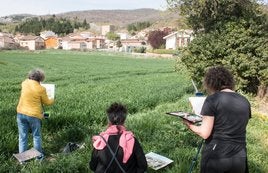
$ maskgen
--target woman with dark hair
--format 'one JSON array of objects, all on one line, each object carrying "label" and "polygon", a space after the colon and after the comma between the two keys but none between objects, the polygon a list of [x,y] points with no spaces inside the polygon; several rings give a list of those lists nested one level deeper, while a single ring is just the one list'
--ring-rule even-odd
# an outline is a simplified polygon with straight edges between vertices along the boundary
[{"label": "woman with dark hair", "polygon": [[49,105],[54,104],[54,99],[49,99],[47,95],[46,90],[43,86],[40,85],[40,82],[44,81],[45,77],[44,72],[40,69],[35,69],[30,71],[28,75],[28,79],[23,81],[21,87],[22,85],[21,93],[19,101],[17,108],[17,121],[19,133],[19,153],[25,152],[28,148],[28,140],[29,128],[31,130],[33,137],[34,148],[42,153],[42,155],[37,159],[43,159],[42,141],[41,138],[41,119],[45,117],[43,117],[43,113],[42,104]]},{"label": "woman with dark hair", "polygon": [[249,101],[244,97],[234,91],[234,82],[233,75],[224,67],[219,66],[215,67],[209,68],[204,78],[204,85],[209,94],[205,101],[201,111],[203,118],[202,124],[198,126],[185,121],[185,124],[195,133],[205,139],[205,143],[202,151],[201,166],[201,173],[243,173],[248,171],[247,166],[246,137],[246,128],[250,117],[251,119],[251,107]]},{"label": "woman with dark hair", "polygon": [[126,118],[127,114],[127,110],[125,106],[119,103],[114,103],[107,109],[108,121],[108,127],[105,132],[103,132],[98,135],[93,137],[93,147],[94,147],[89,165],[91,170],[97,173],[144,173],[147,169],[147,164],[144,153],[137,139],[136,139],[131,131],[127,131],[124,125]]}]

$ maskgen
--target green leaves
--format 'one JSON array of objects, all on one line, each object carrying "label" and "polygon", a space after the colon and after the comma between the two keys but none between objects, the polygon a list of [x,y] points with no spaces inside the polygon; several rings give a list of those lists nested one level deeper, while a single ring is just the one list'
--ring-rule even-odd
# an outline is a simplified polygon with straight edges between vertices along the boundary
[{"label": "green leaves", "polygon": [[256,94],[259,86],[265,85],[267,88],[267,84],[268,52],[268,18],[260,10],[260,6],[256,1],[244,0],[188,0],[167,0],[169,7],[176,10],[186,17],[187,20],[190,27],[196,31],[196,37],[185,51],[181,57],[182,61],[187,67],[193,79],[200,85],[206,68],[210,66],[219,65],[227,66],[234,73],[237,84],[237,89],[239,89]]},{"label": "green leaves", "polygon": [[203,77],[206,68],[215,65],[223,65],[228,67],[233,73],[236,79],[237,89],[256,94],[259,86],[267,83],[266,70],[268,65],[267,56],[268,44],[265,38],[268,38],[267,33],[259,32],[254,31],[254,23],[252,24],[246,25],[244,19],[239,22],[229,22],[222,26],[221,30],[203,34],[197,34],[197,36],[185,51],[181,58],[183,63],[185,63],[192,75],[192,78],[200,83]]}]

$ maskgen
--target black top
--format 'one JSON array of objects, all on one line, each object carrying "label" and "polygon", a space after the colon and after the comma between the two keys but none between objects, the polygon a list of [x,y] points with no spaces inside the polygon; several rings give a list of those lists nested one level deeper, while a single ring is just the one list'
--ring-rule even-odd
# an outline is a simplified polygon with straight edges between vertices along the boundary
[{"label": "black top", "polygon": [[[143,151],[141,146],[136,138],[135,139],[134,137],[135,141],[132,154],[126,164],[123,163],[123,151],[121,147],[120,146],[117,154],[116,157],[124,170],[125,170],[126,173],[144,173],[147,169],[147,162]],[[104,173],[104,172],[112,158],[112,155],[106,146],[103,150],[96,150],[94,147],[92,154],[90,164],[89,162],[90,169],[96,173]],[[115,152],[119,142],[120,135],[110,135],[108,139],[108,143],[113,151]],[[119,167],[114,160],[110,167],[107,171],[107,173],[120,173],[122,172]]]},{"label": "black top", "polygon": [[[208,144],[213,143],[212,149],[215,150],[214,157],[230,157],[234,155],[243,149],[246,145],[246,128],[249,118],[251,118],[251,110],[249,101],[243,96],[237,93],[233,92],[217,92],[207,97],[205,101],[202,109],[200,114],[207,116],[214,116],[214,125],[210,136],[205,143]],[[214,149],[217,147],[217,150]]]}]

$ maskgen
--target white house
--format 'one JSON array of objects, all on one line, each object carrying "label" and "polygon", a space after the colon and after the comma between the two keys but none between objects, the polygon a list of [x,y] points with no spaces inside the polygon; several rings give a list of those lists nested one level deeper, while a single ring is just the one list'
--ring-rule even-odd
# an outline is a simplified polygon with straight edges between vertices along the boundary
[{"label": "white house", "polygon": [[72,41],[68,43],[68,45],[70,49],[81,50],[87,49],[87,43],[83,41]]},{"label": "white house", "polygon": [[44,39],[39,36],[34,36],[28,35],[30,36],[23,36],[20,38],[19,39],[19,43],[21,47],[25,47],[29,49],[30,50],[43,49],[45,46]]},{"label": "white house", "polygon": [[101,37],[93,37],[87,38],[80,35],[70,34],[72,35],[67,36],[63,38],[62,37],[61,45],[64,50],[69,50],[76,49],[80,50],[89,49],[99,49],[104,47],[104,42],[105,40]]},{"label": "white house", "polygon": [[193,36],[193,31],[191,30],[182,30],[175,32],[168,35],[162,38],[166,40],[166,49],[174,49],[174,50],[181,47],[185,47],[189,45],[188,44],[192,41],[194,37]]},{"label": "white house", "polygon": [[120,40],[125,39],[129,39],[131,37],[127,34],[129,33],[123,32],[121,33],[115,33],[120,36]]},{"label": "white house", "polygon": [[144,40],[134,39],[122,39],[121,41],[122,47],[122,51],[127,52],[131,52],[136,48],[142,47],[146,47],[146,42]]}]

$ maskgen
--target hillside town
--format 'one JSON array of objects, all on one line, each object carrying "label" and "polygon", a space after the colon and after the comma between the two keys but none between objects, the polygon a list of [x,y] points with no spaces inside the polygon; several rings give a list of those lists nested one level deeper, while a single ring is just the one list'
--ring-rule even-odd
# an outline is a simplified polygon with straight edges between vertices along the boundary
[{"label": "hillside town", "polygon": [[[38,35],[27,35],[19,34],[13,35],[9,33],[0,32],[0,49],[9,49],[7,50],[16,49],[34,50],[47,49],[52,49],[75,50],[94,50],[98,49],[112,51],[128,52],[132,52],[136,49],[142,48],[151,49],[151,46],[148,42],[148,35],[151,30],[145,29],[139,32],[134,35],[130,35],[127,31],[125,32],[115,32],[115,25],[104,25],[99,27],[99,34],[94,33],[89,31],[86,31],[71,33],[65,36],[61,37],[56,34],[52,31],[43,31]],[[157,30],[165,30],[169,34],[163,37],[166,43],[164,49],[168,49],[175,50],[179,48],[186,47],[193,39],[193,30],[175,30],[171,28],[165,27],[167,28],[160,28]],[[109,40],[107,37],[107,33],[114,33],[119,36],[119,40]]]}]

